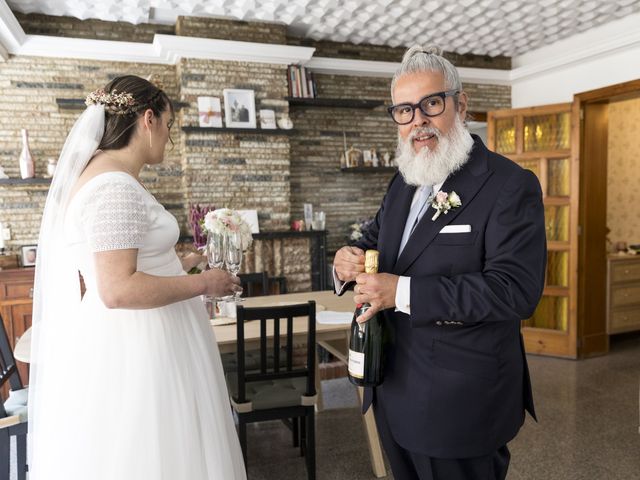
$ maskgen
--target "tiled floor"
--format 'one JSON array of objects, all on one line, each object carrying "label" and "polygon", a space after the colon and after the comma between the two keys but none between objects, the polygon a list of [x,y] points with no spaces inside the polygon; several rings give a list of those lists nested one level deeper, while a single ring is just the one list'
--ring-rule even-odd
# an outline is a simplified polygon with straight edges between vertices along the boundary
[{"label": "tiled floor", "polygon": [[[508,445],[513,455],[508,480],[625,480],[640,479],[640,447],[638,393],[640,374],[640,334],[613,337],[611,352],[606,356],[578,361],[529,356],[530,365],[539,424],[528,418],[518,437]],[[357,407],[357,397],[355,391],[345,378],[322,382],[326,410],[317,415],[317,480],[373,480],[362,423]],[[249,426],[249,480],[307,479],[303,460],[292,446],[290,433],[279,421]]]},{"label": "tiled floor", "polygon": [[[578,361],[529,356],[529,360],[539,424],[528,418],[518,437],[509,444],[512,456],[508,480],[623,480],[640,479],[639,389],[640,371],[640,334],[613,337],[611,352],[606,356]],[[324,382],[323,389],[326,410],[317,415],[317,479],[322,480],[354,480],[375,479],[370,468],[363,429],[358,411],[355,391],[345,379]],[[249,429],[249,480],[307,479],[303,461],[290,446],[290,433],[280,424],[275,422]]]}]

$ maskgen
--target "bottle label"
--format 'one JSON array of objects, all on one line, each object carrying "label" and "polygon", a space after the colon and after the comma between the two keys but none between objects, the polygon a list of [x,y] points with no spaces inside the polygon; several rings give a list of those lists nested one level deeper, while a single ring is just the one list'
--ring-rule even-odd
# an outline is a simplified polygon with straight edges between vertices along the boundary
[{"label": "bottle label", "polygon": [[364,378],[364,363],[365,357],[364,353],[357,352],[351,349],[349,350],[348,365],[348,369],[349,373],[352,377],[361,379]]}]

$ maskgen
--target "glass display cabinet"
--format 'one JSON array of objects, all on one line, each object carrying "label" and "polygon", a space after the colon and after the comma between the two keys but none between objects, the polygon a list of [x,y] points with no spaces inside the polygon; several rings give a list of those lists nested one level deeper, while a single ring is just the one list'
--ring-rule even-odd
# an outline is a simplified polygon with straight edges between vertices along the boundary
[{"label": "glass display cabinet", "polygon": [[535,173],[541,184],[543,195],[548,253],[545,283],[543,296],[533,316],[522,323],[526,352],[571,357],[576,357],[577,320],[577,271],[578,169],[572,153],[572,104],[560,104],[541,107],[495,111],[488,114],[488,147]]}]

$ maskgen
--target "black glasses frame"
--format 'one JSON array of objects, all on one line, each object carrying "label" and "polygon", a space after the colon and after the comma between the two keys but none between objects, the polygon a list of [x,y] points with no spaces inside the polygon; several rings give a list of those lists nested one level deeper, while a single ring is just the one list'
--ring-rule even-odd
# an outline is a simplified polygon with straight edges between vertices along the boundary
[{"label": "black glasses frame", "polygon": [[[441,115],[446,110],[446,97],[458,95],[461,91],[457,90],[450,90],[435,93],[424,96],[416,104],[406,103],[401,103],[387,107],[387,110],[392,119],[396,124],[403,125],[411,123],[415,117],[415,111],[419,108],[423,115],[430,117],[435,117]],[[443,110],[437,114],[429,114],[420,106],[427,98],[440,97],[443,101]],[[393,110],[399,107],[408,107],[412,108],[411,118],[405,122],[399,122],[393,117]]]}]

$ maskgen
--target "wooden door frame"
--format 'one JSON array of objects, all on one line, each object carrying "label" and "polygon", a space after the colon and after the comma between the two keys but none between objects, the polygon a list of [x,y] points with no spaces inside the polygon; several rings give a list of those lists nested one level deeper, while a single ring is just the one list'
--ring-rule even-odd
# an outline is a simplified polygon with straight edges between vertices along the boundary
[{"label": "wooden door frame", "polygon": [[572,143],[575,147],[574,156],[580,167],[579,180],[579,204],[578,221],[579,227],[578,250],[578,356],[582,358],[607,353],[609,348],[609,338],[606,329],[606,240],[607,162],[607,147],[608,127],[603,132],[597,116],[606,115],[607,106],[611,100],[640,95],[640,79],[580,93],[575,95],[572,109],[573,136]]}]

